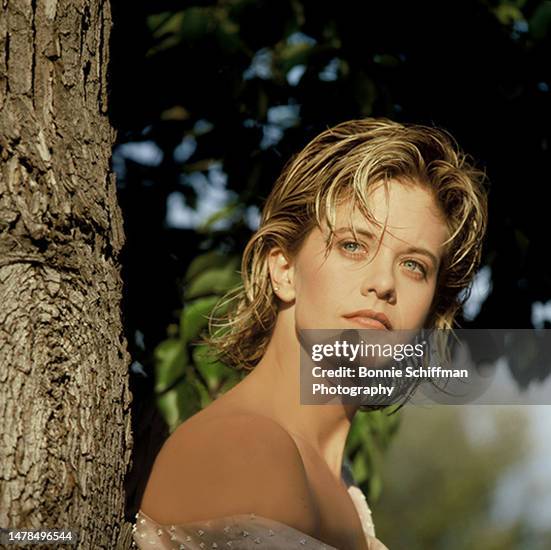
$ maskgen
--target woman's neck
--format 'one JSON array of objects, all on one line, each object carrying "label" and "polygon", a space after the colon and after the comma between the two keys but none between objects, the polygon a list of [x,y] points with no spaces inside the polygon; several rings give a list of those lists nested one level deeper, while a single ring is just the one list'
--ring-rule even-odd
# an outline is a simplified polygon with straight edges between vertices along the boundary
[{"label": "woman's neck", "polygon": [[277,421],[290,435],[313,448],[325,461],[336,478],[340,479],[345,444],[357,407],[343,404],[321,405],[301,405],[300,400],[300,345],[291,319],[287,319],[285,313],[280,312],[271,340],[261,361],[245,379],[228,393],[226,397],[235,399],[241,408],[254,410]]}]

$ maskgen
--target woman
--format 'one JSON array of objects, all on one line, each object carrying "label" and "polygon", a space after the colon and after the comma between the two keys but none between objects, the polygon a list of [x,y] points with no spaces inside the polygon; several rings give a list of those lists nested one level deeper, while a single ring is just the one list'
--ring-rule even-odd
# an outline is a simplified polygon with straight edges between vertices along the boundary
[{"label": "woman", "polygon": [[243,285],[235,299],[236,305],[226,323],[219,324],[211,341],[227,364],[251,370],[245,379],[205,409],[183,423],[166,442],[156,460],[144,494],[134,538],[140,548],[299,548],[380,549],[386,547],[375,539],[369,509],[342,477],[343,452],[349,429],[358,405],[309,406],[300,404],[299,355],[299,330],[307,328],[371,328],[385,330],[451,327],[479,261],[487,208],[481,173],[472,166],[449,135],[433,128],[401,124],[387,120],[366,119],[343,123],[320,134],[286,166],[266,202],[260,227],[245,249],[242,268]]}]

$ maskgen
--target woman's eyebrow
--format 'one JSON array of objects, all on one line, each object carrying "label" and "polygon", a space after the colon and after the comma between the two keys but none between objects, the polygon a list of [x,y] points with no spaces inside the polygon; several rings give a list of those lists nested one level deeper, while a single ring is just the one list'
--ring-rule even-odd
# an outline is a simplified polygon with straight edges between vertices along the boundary
[{"label": "woman's eyebrow", "polygon": [[408,247],[403,253],[410,254],[420,254],[428,257],[433,263],[434,267],[438,267],[439,261],[437,257],[431,252],[428,249],[420,247]]},{"label": "woman's eyebrow", "polygon": [[354,234],[354,230],[357,234],[360,234],[370,239],[376,238],[375,237],[375,235],[371,232],[366,229],[360,228],[344,227],[342,227],[335,230],[335,234],[345,233],[349,232]]}]

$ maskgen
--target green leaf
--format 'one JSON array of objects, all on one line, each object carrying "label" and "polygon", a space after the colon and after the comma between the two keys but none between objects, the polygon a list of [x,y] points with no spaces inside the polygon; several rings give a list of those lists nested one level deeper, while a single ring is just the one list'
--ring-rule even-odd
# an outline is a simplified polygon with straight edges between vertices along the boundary
[{"label": "green leaf", "polygon": [[197,382],[193,377],[189,377],[186,381],[158,398],[158,403],[171,432],[182,422],[202,409],[201,395],[197,387]]},{"label": "green leaf", "polygon": [[163,12],[158,14],[154,14],[147,17],[146,23],[151,32],[153,37],[158,38],[165,34],[171,33],[176,33],[180,27],[183,19],[184,13],[181,11],[176,13],[170,12]]},{"label": "green leaf", "polygon": [[352,470],[355,482],[359,485],[365,482],[368,478],[370,473],[364,453],[358,453],[354,458],[352,465]]},{"label": "green leaf", "polygon": [[216,31],[218,42],[223,49],[231,53],[238,51],[244,51],[245,49],[239,35],[239,25],[227,18],[222,19]]},{"label": "green leaf", "polygon": [[199,409],[202,409],[209,405],[212,401],[210,394],[204,384],[201,382],[195,376],[190,380],[190,384],[192,385],[195,392],[198,397],[198,401],[197,401]]},{"label": "green leaf", "polygon": [[275,61],[280,65],[283,72],[286,73],[297,65],[307,65],[310,57],[312,55],[315,46],[307,43],[299,43],[297,44],[287,44],[277,49]]},{"label": "green leaf", "polygon": [[208,389],[213,392],[219,389],[225,379],[233,373],[230,368],[214,358],[212,350],[206,345],[199,345],[201,346],[196,346],[192,353],[193,360],[195,365],[203,377],[207,384]]},{"label": "green leaf", "polygon": [[175,382],[179,378],[183,376],[188,360],[187,353],[183,342],[179,339],[172,338],[164,341],[159,344],[154,351],[155,367],[155,391],[159,393],[163,392]]},{"label": "green leaf", "polygon": [[201,39],[217,28],[217,21],[211,8],[199,7],[192,7],[172,14],[166,12],[152,15],[147,18],[147,25],[152,31],[152,36],[157,39],[158,43],[147,51],[146,57],[151,57],[159,52],[179,45],[184,40],[193,42]]},{"label": "green leaf", "polygon": [[146,58],[150,58],[163,51],[177,46],[180,42],[179,36],[174,35],[169,35],[155,46],[149,49],[146,53]]},{"label": "green leaf", "polygon": [[211,297],[200,298],[190,303],[185,305],[181,315],[180,326],[180,335],[185,345],[190,342],[195,338],[198,337],[203,329],[207,327],[208,323],[208,316],[219,299],[219,296],[209,296]]},{"label": "green leaf", "polygon": [[215,223],[222,220],[235,216],[241,208],[241,204],[237,201],[226,205],[222,208],[213,214],[204,222],[198,227],[198,232],[204,233],[210,231]]},{"label": "green leaf", "polygon": [[236,256],[227,258],[225,265],[204,270],[193,279],[188,286],[185,292],[185,298],[188,300],[204,296],[215,294],[223,294],[240,282],[240,277],[237,271],[239,264],[239,258]]},{"label": "green leaf", "polygon": [[192,7],[187,9],[183,12],[184,16],[181,23],[180,33],[186,40],[195,41],[203,37],[216,27],[216,20],[212,9],[203,7]]},{"label": "green leaf", "polygon": [[185,275],[185,283],[189,283],[191,280],[210,268],[217,267],[222,267],[226,265],[228,257],[225,255],[217,251],[212,251],[196,257],[190,264]]},{"label": "green leaf", "polygon": [[163,417],[169,428],[171,433],[179,423],[180,415],[180,408],[178,402],[178,395],[177,388],[175,388],[165,394],[157,397],[157,405]]},{"label": "green leaf", "polygon": [[545,1],[539,4],[529,22],[530,33],[535,40],[543,40],[548,36],[551,25],[551,1]]},{"label": "green leaf", "polygon": [[202,409],[207,405],[203,401],[203,392],[200,390],[202,385],[194,374],[193,375],[191,370],[189,375],[186,379],[185,383],[178,386],[178,407],[180,422],[182,422]]},{"label": "green leaf", "polygon": [[369,482],[369,500],[373,502],[377,501],[380,497],[382,490],[382,479],[380,474],[378,471],[374,471],[370,477]]},{"label": "green leaf", "polygon": [[225,393],[232,388],[242,380],[244,376],[237,371],[231,369],[231,375],[227,378],[219,389],[217,393],[221,395]]},{"label": "green leaf", "polygon": [[398,57],[394,55],[390,54],[374,54],[374,61],[378,64],[387,67],[395,67],[399,65],[400,61]]},{"label": "green leaf", "polygon": [[152,37],[156,39],[156,44],[147,51],[146,57],[150,57],[162,51],[176,46],[181,42],[181,38],[177,34],[182,25],[184,17],[184,12],[180,11],[175,13],[167,12],[152,15],[147,18],[147,24],[152,32]]},{"label": "green leaf", "polygon": [[501,4],[494,9],[495,15],[502,24],[507,25],[512,25],[515,21],[525,19],[520,9],[516,6],[509,4]]}]

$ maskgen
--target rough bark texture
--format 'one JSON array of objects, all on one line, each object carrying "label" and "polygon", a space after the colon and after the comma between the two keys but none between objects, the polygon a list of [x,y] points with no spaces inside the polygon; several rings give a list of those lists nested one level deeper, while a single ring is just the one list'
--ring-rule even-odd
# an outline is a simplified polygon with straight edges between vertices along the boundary
[{"label": "rough bark texture", "polygon": [[70,528],[81,533],[79,548],[130,548],[130,524],[124,520],[124,477],[130,461],[131,437],[126,345],[122,335],[120,312],[121,286],[118,258],[123,242],[122,221],[116,199],[115,179],[108,166],[114,134],[107,119],[107,83],[108,47],[111,19],[108,0],[0,0],[0,419],[0,526],[16,528]]}]

